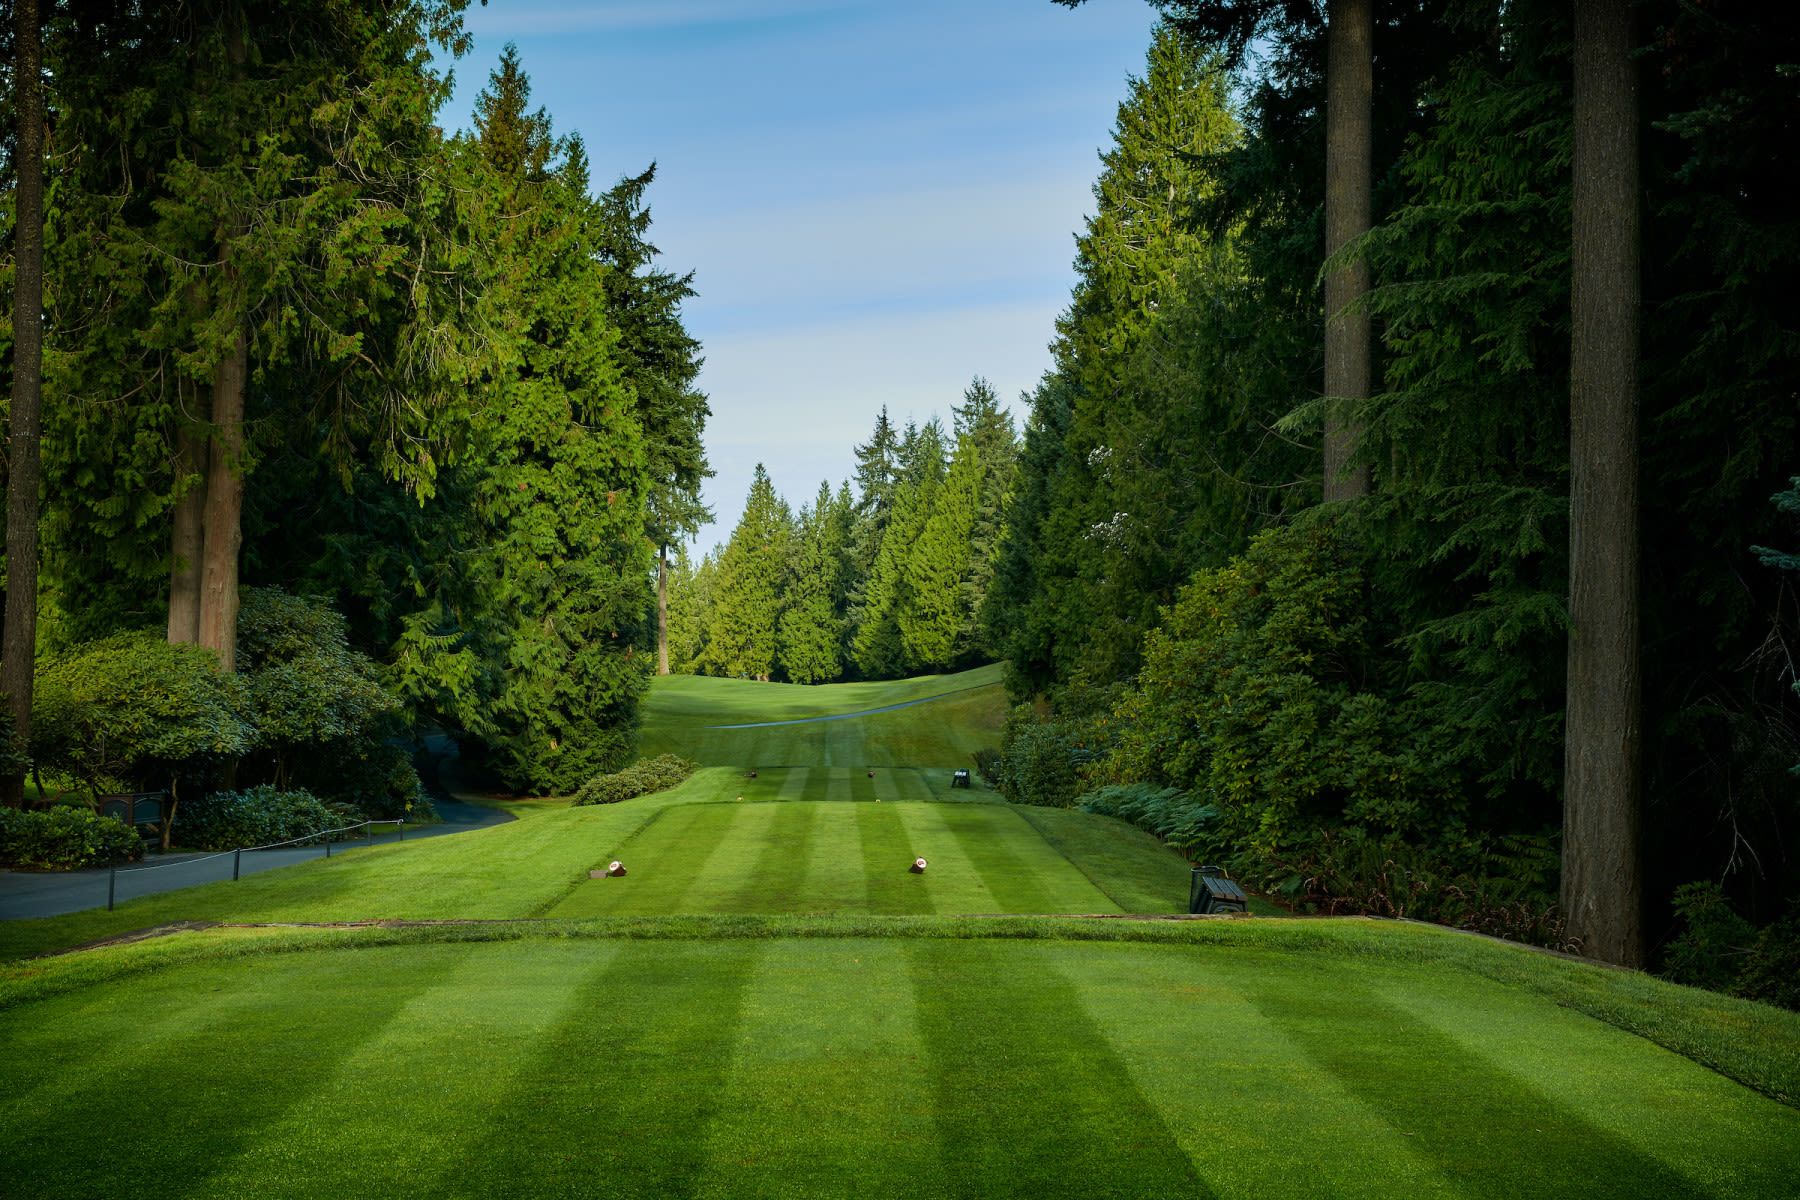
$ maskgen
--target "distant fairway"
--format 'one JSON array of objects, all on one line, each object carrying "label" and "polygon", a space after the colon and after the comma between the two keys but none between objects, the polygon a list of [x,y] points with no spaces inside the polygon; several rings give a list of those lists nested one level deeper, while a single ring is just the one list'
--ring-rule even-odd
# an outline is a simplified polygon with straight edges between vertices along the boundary
[{"label": "distant fairway", "polygon": [[[971,753],[984,747],[997,747],[1007,705],[998,665],[952,675],[926,677],[896,682],[805,686],[683,676],[657,678],[645,703],[644,754],[677,753],[707,765],[872,767],[969,766]],[[815,719],[854,713],[867,715],[796,725],[765,725],[753,728],[717,728],[723,726]],[[868,711],[902,704],[912,706],[884,712]]]},{"label": "distant fairway", "polygon": [[[1184,904],[1189,865],[1156,838],[1107,817],[1002,804],[991,790],[950,788],[950,769],[989,739],[1005,705],[992,669],[957,677],[813,690],[707,679],[659,682],[645,748],[715,762],[672,790],[609,806],[522,805],[518,822],[422,843],[344,851],[327,860],[47,920],[0,923],[0,1072],[0,1195],[53,1197],[861,1197],[1382,1198],[1796,1197],[1800,1174],[1800,1110],[1771,1097],[1800,1097],[1800,1015],[1419,925],[1357,920],[1165,920]],[[199,919],[224,925],[43,960],[19,957],[148,926]],[[713,725],[829,715],[923,698],[928,704],[811,725],[718,731]],[[589,877],[615,857],[629,866],[625,878]],[[353,928],[293,928],[300,922],[392,922]]]}]

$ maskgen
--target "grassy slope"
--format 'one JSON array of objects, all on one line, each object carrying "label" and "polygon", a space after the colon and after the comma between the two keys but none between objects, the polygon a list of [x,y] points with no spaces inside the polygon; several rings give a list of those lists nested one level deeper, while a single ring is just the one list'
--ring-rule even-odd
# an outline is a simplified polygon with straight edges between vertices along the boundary
[{"label": "grassy slope", "polygon": [[[870,767],[968,766],[974,750],[997,746],[1007,704],[998,665],[952,675],[926,677],[898,682],[804,686],[680,676],[657,678],[646,702],[643,754],[677,753],[707,765]],[[943,698],[899,710],[812,724],[744,729],[719,729],[714,726],[805,719],[857,712],[939,696]]]},{"label": "grassy slope", "polygon": [[[326,860],[124,902],[113,912],[100,909],[41,920],[0,922],[0,958],[18,958],[160,924],[192,920],[240,922],[474,918],[486,919],[635,912],[1173,912],[1185,898],[1185,865],[1170,849],[1112,820],[1069,813],[1088,833],[1047,843],[1027,822],[1041,815],[990,803],[902,803],[946,798],[992,800],[989,792],[950,790],[948,771],[810,769],[761,771],[752,780],[729,768],[704,768],[677,789],[617,805],[525,811],[518,821],[470,833],[368,850],[348,850]],[[588,871],[623,855],[634,869],[624,880],[589,880]],[[746,877],[773,832],[775,849],[761,878]],[[905,870],[915,854],[927,856],[933,868],[921,878]],[[811,842],[791,842],[800,815]]]},{"label": "grassy slope", "polygon": [[[1153,926],[927,922],[876,931],[850,922],[638,926],[636,938],[603,921],[499,930],[215,931],[0,974],[0,1000],[38,993],[0,1022],[0,1183],[9,1194],[350,1196],[408,1194],[1075,1196],[1788,1196],[1800,1170],[1800,1114],[1565,1005],[1597,987],[1619,1002],[1750,1016],[1768,1040],[1800,1046],[1800,1018],[1425,928],[1354,922]],[[74,1156],[61,1133],[119,1108],[158,1113],[157,1137],[88,1139]],[[112,976],[112,987],[51,987],[57,974]],[[1056,940],[1057,936],[1151,936],[1152,941]]]},{"label": "grassy slope", "polygon": [[[0,925],[0,951],[10,956],[170,920],[583,917],[537,923],[342,930],[216,929],[97,952],[0,966],[0,1194],[353,1196],[402,1194],[1256,1196],[1789,1196],[1800,1173],[1800,1113],[1766,1097],[1800,1097],[1800,1016],[1425,927],[1356,921],[1159,923],[933,916],[966,911],[1171,911],[1185,894],[1186,865],[1154,839],[1104,817],[994,805],[990,794],[949,791],[946,770],[864,769],[884,737],[945,749],[966,731],[958,707],[976,693],[843,723],[864,756],[853,766],[817,761],[789,770],[712,767],[671,792],[605,808],[528,807],[521,821],[477,833],[364,852],[65,918]],[[725,681],[675,681],[657,735],[687,754],[706,741],[704,695],[780,714],[901,702],[944,686],[930,679],[820,697]],[[155,1137],[68,1140],[101,1110],[157,1113]],[[586,870],[619,855],[633,867],[626,879],[589,881]],[[788,752],[828,758],[831,744],[794,738]],[[916,852],[933,861],[923,877],[903,869]]]}]

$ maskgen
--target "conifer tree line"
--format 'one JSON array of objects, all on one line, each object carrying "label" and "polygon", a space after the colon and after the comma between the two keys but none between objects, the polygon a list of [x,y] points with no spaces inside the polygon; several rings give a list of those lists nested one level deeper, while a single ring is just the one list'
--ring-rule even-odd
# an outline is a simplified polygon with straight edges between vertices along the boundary
[{"label": "conifer tree line", "polygon": [[868,441],[856,447],[856,484],[822,482],[816,495],[794,511],[759,463],[741,517],[728,542],[693,563],[682,546],[673,565],[670,614],[672,668],[675,672],[812,684],[854,679],[885,679],[960,669],[994,660],[993,642],[981,619],[995,570],[1005,506],[1016,470],[1017,448],[1014,424],[987,380],[977,377],[966,390],[947,431],[937,418],[896,428],[884,406]]},{"label": "conifer tree line", "polygon": [[[9,494],[43,496],[36,580],[18,578],[27,559],[9,539],[8,604],[38,588],[33,604],[9,608],[6,677],[17,729],[30,743],[32,667],[132,629],[207,649],[226,675],[236,668],[240,596],[271,587],[326,603],[412,721],[441,724],[515,788],[564,791],[628,759],[657,650],[656,565],[663,548],[710,517],[700,503],[708,400],[697,388],[701,349],[681,323],[693,277],[664,270],[649,231],[653,164],[599,189],[583,140],[532,103],[525,65],[508,45],[468,114],[449,113],[450,65],[468,50],[460,0],[119,2],[36,0],[41,64],[28,64],[22,36],[8,60],[44,81],[40,147],[15,137],[6,162],[8,250],[42,229],[42,302],[27,302],[25,256],[6,261],[17,314],[4,349],[18,373],[34,336],[42,336],[42,448],[26,463],[15,385]],[[37,169],[46,181],[34,227],[26,184]]]},{"label": "conifer tree line", "polygon": [[1554,901],[1565,943],[1614,962],[1655,962],[1669,934],[1676,887],[1704,880],[1759,925],[1783,916],[1800,893],[1800,632],[1791,480],[1800,469],[1800,192],[1800,9],[1733,0],[1698,7],[1669,0],[1492,0],[1399,4],[1378,0],[1166,0],[1142,76],[1130,81],[1078,246],[1078,279],[1026,423],[982,622],[1017,702],[1005,766],[1014,797],[1174,813],[1191,850],[1324,908],[1391,901],[1382,862],[1473,891],[1505,876]]}]

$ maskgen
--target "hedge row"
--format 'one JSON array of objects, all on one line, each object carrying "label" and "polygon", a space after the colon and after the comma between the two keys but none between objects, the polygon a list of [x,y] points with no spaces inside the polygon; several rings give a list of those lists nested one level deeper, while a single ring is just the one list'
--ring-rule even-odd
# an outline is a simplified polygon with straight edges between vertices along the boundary
[{"label": "hedge row", "polygon": [[107,865],[118,860],[139,858],[143,851],[142,839],[130,826],[111,816],[98,816],[86,808],[58,807],[47,810],[0,810],[0,865],[38,869],[74,869]]},{"label": "hedge row", "polygon": [[645,759],[620,771],[592,778],[575,793],[571,803],[578,806],[614,803],[672,787],[684,781],[698,768],[698,764],[670,753],[651,759]]},{"label": "hedge row", "polygon": [[[197,799],[183,801],[177,808],[173,839],[185,849],[220,850],[269,844],[318,835],[322,831],[360,823],[365,819],[361,811],[347,804],[323,801],[304,789],[280,791],[267,783],[241,792],[214,792]],[[351,835],[338,834],[333,841]]]}]

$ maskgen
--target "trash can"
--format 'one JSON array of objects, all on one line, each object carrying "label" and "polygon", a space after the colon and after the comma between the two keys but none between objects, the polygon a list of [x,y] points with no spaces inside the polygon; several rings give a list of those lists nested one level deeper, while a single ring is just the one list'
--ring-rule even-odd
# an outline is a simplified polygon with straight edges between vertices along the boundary
[{"label": "trash can", "polygon": [[970,771],[965,768],[960,768],[953,771],[952,788],[967,788],[971,787]]},{"label": "trash can", "polygon": [[1217,866],[1194,866],[1191,874],[1189,914],[1243,913],[1247,911],[1247,896],[1237,884],[1225,877],[1223,869]]}]

